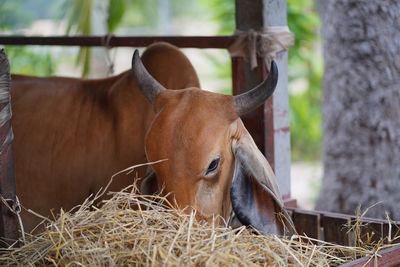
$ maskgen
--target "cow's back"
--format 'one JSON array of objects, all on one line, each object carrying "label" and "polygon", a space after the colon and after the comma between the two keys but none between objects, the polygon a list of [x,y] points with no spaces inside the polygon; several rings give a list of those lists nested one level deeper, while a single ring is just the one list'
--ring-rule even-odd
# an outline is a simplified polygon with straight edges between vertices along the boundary
[{"label": "cow's back", "polygon": [[[67,210],[81,203],[90,193],[95,193],[109,181],[111,175],[120,170],[133,165],[145,162],[144,141],[146,132],[154,116],[152,107],[138,89],[129,71],[110,78],[97,80],[90,80],[56,77],[42,78],[13,75],[12,90],[13,127],[15,136],[13,144],[17,193],[23,205],[48,217],[50,208],[57,210],[62,207]],[[200,85],[197,76],[190,62],[176,47],[163,43],[158,43],[149,47],[142,56],[145,66],[156,79],[167,88],[177,89]],[[112,190],[118,190],[132,183],[135,176],[119,175],[113,183]],[[25,214],[24,223],[27,229],[31,229],[38,221]],[[144,174],[144,168],[139,170],[139,176]]]}]

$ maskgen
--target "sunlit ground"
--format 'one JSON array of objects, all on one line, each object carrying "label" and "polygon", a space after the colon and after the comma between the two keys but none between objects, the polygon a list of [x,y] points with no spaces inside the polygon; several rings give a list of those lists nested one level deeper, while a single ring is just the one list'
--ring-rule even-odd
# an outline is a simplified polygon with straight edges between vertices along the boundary
[{"label": "sunlit ground", "polygon": [[321,162],[292,162],[291,167],[291,197],[297,200],[297,203],[300,208],[309,209],[313,209],[315,206],[315,202],[318,196],[318,194],[322,180],[323,171]]}]

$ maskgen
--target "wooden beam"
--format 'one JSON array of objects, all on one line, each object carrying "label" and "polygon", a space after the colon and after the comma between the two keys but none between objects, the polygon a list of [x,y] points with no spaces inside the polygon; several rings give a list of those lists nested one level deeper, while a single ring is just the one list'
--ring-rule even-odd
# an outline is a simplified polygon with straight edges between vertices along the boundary
[{"label": "wooden beam", "polygon": [[352,238],[349,231],[348,231],[351,225],[351,217],[343,214],[331,213],[322,213],[321,224],[322,228],[323,226],[324,236],[324,240],[328,242],[339,244],[339,245],[350,246],[352,242]]},{"label": "wooden beam", "polygon": [[292,219],[296,229],[297,233],[301,235],[305,235],[312,238],[317,239],[321,239],[320,233],[321,223],[321,214],[317,212],[297,209],[290,209],[292,212]]},{"label": "wooden beam", "polygon": [[342,265],[339,266],[342,267],[373,267],[377,266],[382,267],[390,267],[399,266],[400,264],[400,246],[396,246],[396,247],[386,249],[381,251],[377,253],[379,256],[372,258],[369,256],[364,257],[357,260],[352,261]]}]

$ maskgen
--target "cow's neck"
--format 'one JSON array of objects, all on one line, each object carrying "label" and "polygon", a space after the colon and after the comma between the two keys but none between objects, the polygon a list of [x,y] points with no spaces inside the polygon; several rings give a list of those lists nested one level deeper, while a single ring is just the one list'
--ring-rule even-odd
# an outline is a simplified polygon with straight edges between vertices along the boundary
[{"label": "cow's neck", "polygon": [[[110,113],[113,114],[112,123],[113,140],[115,149],[114,153],[115,157],[119,162],[119,166],[123,168],[147,162],[144,150],[144,143],[145,135],[153,119],[154,115],[151,105],[138,89],[129,70],[121,74],[114,84],[109,90],[110,106]],[[145,168],[139,170],[141,176]]]}]

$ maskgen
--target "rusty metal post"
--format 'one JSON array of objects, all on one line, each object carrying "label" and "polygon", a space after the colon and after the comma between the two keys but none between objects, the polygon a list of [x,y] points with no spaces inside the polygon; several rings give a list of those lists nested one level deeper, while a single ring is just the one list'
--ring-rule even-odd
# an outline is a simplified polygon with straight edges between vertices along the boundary
[{"label": "rusty metal post", "polygon": [[14,212],[16,205],[16,190],[14,177],[13,154],[11,143],[13,138],[13,134],[11,126],[11,119],[10,78],[10,69],[8,59],[3,48],[0,51],[0,198],[1,202],[0,217],[0,247],[8,247],[13,244],[18,240],[18,222],[16,214]]}]

